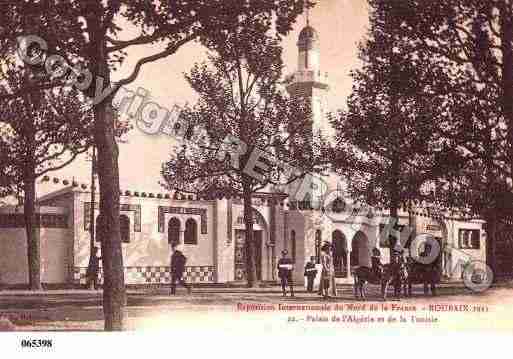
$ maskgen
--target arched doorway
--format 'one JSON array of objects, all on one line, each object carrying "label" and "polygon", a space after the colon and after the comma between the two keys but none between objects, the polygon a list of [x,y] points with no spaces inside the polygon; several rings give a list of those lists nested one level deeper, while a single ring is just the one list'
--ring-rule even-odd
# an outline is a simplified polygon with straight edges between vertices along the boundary
[{"label": "arched doorway", "polygon": [[335,277],[347,277],[347,243],[346,238],[343,233],[339,230],[332,231],[333,260],[335,272]]},{"label": "arched doorway", "polygon": [[191,218],[190,218],[186,221],[185,225],[184,240],[184,244],[187,244],[194,245],[198,244],[197,224],[195,220]]},{"label": "arched doorway", "polygon": [[371,267],[371,253],[369,241],[367,236],[363,231],[358,231],[354,236],[352,240],[352,249],[350,259],[350,266],[366,266]]},{"label": "arched doorway", "polygon": [[168,225],[168,243],[172,245],[175,244],[179,244],[180,240],[180,232],[181,226],[180,221],[178,218],[174,217],[169,220]]},{"label": "arched doorway", "polygon": [[[264,255],[264,245],[268,239],[268,235],[267,224],[260,212],[253,208],[253,257],[256,269],[257,280],[265,280],[270,279],[272,275],[271,260],[269,254]],[[247,281],[247,276],[246,267],[248,255],[248,246],[246,242],[246,232],[243,220],[243,213],[241,213],[234,223],[235,228],[234,265],[235,272],[234,277],[235,281]],[[264,268],[268,268],[265,274],[264,276]]]}]

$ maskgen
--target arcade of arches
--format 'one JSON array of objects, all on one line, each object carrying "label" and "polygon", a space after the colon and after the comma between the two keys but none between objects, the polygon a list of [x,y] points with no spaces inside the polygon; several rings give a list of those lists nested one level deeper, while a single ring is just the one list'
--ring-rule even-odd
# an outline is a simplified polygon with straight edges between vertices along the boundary
[{"label": "arcade of arches", "polygon": [[[363,231],[358,231],[353,237],[350,248],[348,248],[348,243],[345,235],[339,230],[334,230],[331,235],[331,242],[333,250],[333,261],[335,272],[335,276],[339,278],[348,277],[348,262],[350,267],[362,265],[370,266],[370,258],[371,246],[367,236]],[[320,230],[316,232],[317,238],[320,238],[322,234]],[[320,253],[320,248],[316,248],[316,253]],[[320,246],[320,241],[317,241],[317,245]]]}]

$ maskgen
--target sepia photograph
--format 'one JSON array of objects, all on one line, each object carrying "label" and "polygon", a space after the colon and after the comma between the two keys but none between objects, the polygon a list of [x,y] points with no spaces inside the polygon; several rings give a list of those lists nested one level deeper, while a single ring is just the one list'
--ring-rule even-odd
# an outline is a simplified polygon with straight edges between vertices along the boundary
[{"label": "sepia photograph", "polygon": [[46,350],[62,340],[44,334],[87,332],[101,338],[104,332],[136,332],[204,329],[222,332],[305,333],[442,332],[480,331],[507,335],[513,333],[513,0],[0,0],[0,336],[23,332],[15,341],[18,350]]}]

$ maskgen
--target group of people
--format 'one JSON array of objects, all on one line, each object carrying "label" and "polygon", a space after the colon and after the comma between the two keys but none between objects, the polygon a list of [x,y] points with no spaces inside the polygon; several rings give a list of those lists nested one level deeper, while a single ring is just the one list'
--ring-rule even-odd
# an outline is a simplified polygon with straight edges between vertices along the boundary
[{"label": "group of people", "polygon": [[[334,280],[334,270],[333,259],[331,255],[331,246],[327,241],[321,248],[321,253],[319,258],[321,275],[318,294],[323,296],[323,298],[328,298],[330,295],[329,291],[331,286],[333,295],[336,295],[336,290]],[[289,287],[291,296],[292,298],[294,295],[293,280],[292,276],[293,272],[293,261],[288,256],[288,251],[283,249],[282,256],[277,263],[278,271],[278,277],[280,278],[283,296],[287,296],[287,287]],[[314,289],[314,282],[318,272],[316,264],[316,259],[313,255],[304,267],[304,275],[307,280],[307,292],[313,293]]]},{"label": "group of people", "polygon": [[[330,295],[329,290],[332,289],[332,294],[336,296],[336,290],[334,278],[334,271],[333,258],[331,254],[331,244],[326,242],[322,245],[319,260],[321,274],[318,294],[327,299]],[[171,275],[171,295],[176,294],[176,286],[177,282],[187,289],[188,293],[191,293],[192,289],[191,285],[187,284],[183,278],[187,259],[182,252],[178,249],[176,244],[173,243],[170,267]],[[282,250],[282,256],[277,263],[278,271],[278,276],[280,279],[283,296],[287,296],[287,287],[289,287],[291,297],[294,297],[294,293],[293,274],[294,264],[292,259],[288,257],[288,250]],[[98,283],[99,262],[101,258],[97,254],[99,249],[95,246],[89,262],[86,274],[86,287],[92,289],[97,289]],[[318,274],[315,257],[313,255],[305,265],[304,272],[307,282],[307,292],[312,293],[314,290],[314,281]],[[375,247],[372,251],[371,262],[371,269],[374,275],[378,278],[382,275],[381,252]],[[391,264],[398,263],[402,257],[402,249],[392,250]]]},{"label": "group of people", "polygon": [[[390,254],[390,260],[389,269],[395,278],[399,278],[405,275],[404,271],[406,263],[404,255],[404,248],[399,244],[401,243],[397,243],[391,247]],[[378,248],[374,248],[371,253],[371,272],[375,282],[376,281],[381,280],[385,266],[381,262],[381,253]]]},{"label": "group of people", "polygon": [[[320,270],[320,279],[319,283],[318,294],[323,296],[323,298],[329,298],[330,294],[336,296],[336,292],[334,270],[333,258],[331,254],[331,245],[328,241],[322,245],[319,258]],[[293,282],[292,278],[293,268],[293,261],[288,257],[288,253],[285,249],[282,253],[282,257],[278,262],[278,273],[281,283],[283,296],[287,296],[287,287],[290,287],[291,296],[294,296]],[[316,259],[313,255],[304,267],[304,274],[307,284],[307,292],[311,293],[314,292],[314,283],[319,271],[316,263]],[[380,278],[383,270],[383,265],[381,262],[381,251],[377,248],[373,248],[371,256],[371,270],[375,278]],[[394,246],[391,252],[391,264],[394,269],[395,266],[399,267],[403,259],[403,249],[399,246]]]}]

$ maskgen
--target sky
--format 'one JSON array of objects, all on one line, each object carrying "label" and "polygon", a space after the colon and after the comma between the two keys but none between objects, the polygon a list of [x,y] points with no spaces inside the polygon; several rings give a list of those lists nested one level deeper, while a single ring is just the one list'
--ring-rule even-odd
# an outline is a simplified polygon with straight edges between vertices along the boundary
[{"label": "sky", "polygon": [[[310,25],[316,29],[320,36],[321,72],[328,72],[330,89],[327,95],[328,109],[334,111],[344,107],[346,99],[351,91],[350,71],[358,67],[359,63],[357,58],[358,44],[366,35],[368,23],[368,12],[365,0],[318,0],[317,6],[310,11]],[[169,159],[174,140],[166,135],[148,135],[135,127],[126,137],[126,143],[120,144],[119,164],[120,170],[120,187],[122,191],[129,190],[133,191],[162,193],[167,192],[159,185],[161,164]],[[140,86],[149,91],[154,102],[171,109],[174,104],[181,104],[194,101],[195,95],[182,74],[189,71],[195,62],[205,60],[206,50],[196,43],[190,43],[181,48],[176,54],[156,62],[145,65],[136,80],[127,87],[134,91]],[[306,23],[306,16],[299,16],[292,31],[283,39],[285,74],[293,73],[297,67],[297,40],[299,33]],[[57,172],[48,173],[50,177],[72,180],[86,184],[90,183],[90,163],[82,156],[69,166]],[[122,78],[131,72],[134,65],[139,58],[155,52],[151,46],[138,46],[130,49],[125,64],[113,75],[113,80]],[[39,195],[61,188],[62,184],[55,185],[51,182],[39,184]],[[128,39],[137,34],[128,29],[121,37]]]}]

